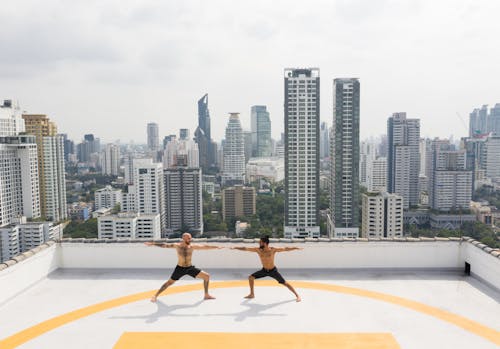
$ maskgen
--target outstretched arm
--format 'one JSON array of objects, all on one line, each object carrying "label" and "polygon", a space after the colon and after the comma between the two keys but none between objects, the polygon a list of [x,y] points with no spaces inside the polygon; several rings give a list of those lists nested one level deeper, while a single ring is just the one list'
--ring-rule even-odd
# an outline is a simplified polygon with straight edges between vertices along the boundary
[{"label": "outstretched arm", "polygon": [[302,248],[294,247],[283,247],[279,248],[272,248],[277,252],[283,252],[297,250],[302,250]]},{"label": "outstretched arm", "polygon": [[239,250],[241,251],[256,252],[260,249],[258,248],[241,247],[232,247],[231,249]]},{"label": "outstretched arm", "polygon": [[173,243],[168,244],[170,243],[154,242],[145,242],[144,244],[147,246],[155,246],[163,248],[173,248],[177,247],[177,244]]},{"label": "outstretched arm", "polygon": [[206,250],[217,249],[221,249],[224,247],[209,245],[192,245],[192,248],[196,250]]}]

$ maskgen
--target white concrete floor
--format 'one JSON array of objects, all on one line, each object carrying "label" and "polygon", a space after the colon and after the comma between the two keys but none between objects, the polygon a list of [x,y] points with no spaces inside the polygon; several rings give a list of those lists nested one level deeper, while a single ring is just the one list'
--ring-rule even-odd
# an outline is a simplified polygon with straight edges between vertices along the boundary
[{"label": "white concrete floor", "polygon": [[[157,304],[142,300],[102,311],[58,327],[23,344],[20,348],[63,348],[70,342],[72,348],[111,348],[124,332],[246,332],[391,333],[402,348],[499,348],[496,344],[478,335],[432,316],[394,304],[356,295],[297,288],[304,301],[296,303],[292,294],[284,287],[276,283],[276,287],[256,287],[256,298],[252,300],[242,299],[248,292],[248,287],[216,288],[211,293],[218,299],[203,302],[201,290],[169,295],[160,298]],[[431,273],[427,272],[391,271],[376,272],[317,270],[281,270],[282,274],[293,285],[294,280],[346,286],[398,296],[444,310],[477,322],[496,331],[500,331],[500,294],[477,280],[454,272]],[[0,304],[0,341],[25,329],[56,316],[84,307],[108,300],[140,292],[157,289],[170,274],[171,270],[132,271],[128,270],[70,270],[60,269],[12,300]],[[252,270],[210,270],[213,281],[244,280]],[[175,285],[200,284],[201,281],[185,277]]]}]

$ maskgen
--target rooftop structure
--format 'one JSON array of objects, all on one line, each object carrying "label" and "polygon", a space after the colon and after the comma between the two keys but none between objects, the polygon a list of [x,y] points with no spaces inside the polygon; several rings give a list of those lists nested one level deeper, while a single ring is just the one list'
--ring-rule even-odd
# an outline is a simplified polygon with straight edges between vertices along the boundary
[{"label": "rooftop structure", "polygon": [[[254,254],[226,249],[211,251],[195,251],[195,263],[211,273],[211,290],[216,300],[202,301],[202,286],[199,280],[183,279],[173,286],[154,305],[148,300],[170,272],[177,261],[174,251],[144,246],[141,240],[124,240],[120,243],[107,243],[102,240],[64,240],[59,243],[51,242],[0,265],[0,348],[58,348],[71,343],[71,348],[112,347],[121,349],[142,347],[153,348],[176,347],[182,339],[183,348],[250,348],[266,344],[267,348],[358,348],[497,348],[500,343],[500,253],[469,239],[408,239],[348,240],[308,239],[304,243],[286,239],[270,241],[274,246],[298,246],[303,250],[279,254],[276,261],[282,273],[295,287],[303,299],[301,303],[296,303],[291,294],[273,280],[257,280],[256,285],[256,299],[242,300],[248,289],[246,276],[258,268],[258,258]],[[257,245],[254,240],[204,239],[194,243],[215,243],[228,248],[249,242],[252,247]]]}]

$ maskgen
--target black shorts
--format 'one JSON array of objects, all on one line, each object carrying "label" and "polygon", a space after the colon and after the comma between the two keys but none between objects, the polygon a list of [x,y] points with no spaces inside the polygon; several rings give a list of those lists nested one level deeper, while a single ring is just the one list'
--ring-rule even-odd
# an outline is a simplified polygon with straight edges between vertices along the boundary
[{"label": "black shorts", "polygon": [[178,280],[182,277],[186,275],[189,275],[194,278],[202,271],[194,266],[184,267],[177,265],[175,269],[170,278],[173,280]]},{"label": "black shorts", "polygon": [[273,278],[279,282],[280,284],[284,284],[286,281],[278,271],[276,267],[273,267],[275,268],[269,270],[263,268],[260,270],[250,275],[257,279],[268,276]]}]

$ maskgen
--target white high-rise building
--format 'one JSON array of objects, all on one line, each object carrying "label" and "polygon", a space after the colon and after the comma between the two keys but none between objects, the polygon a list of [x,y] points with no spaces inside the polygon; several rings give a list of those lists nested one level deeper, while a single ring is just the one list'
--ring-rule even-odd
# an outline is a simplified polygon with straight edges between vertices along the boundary
[{"label": "white high-rise building", "polygon": [[64,140],[62,136],[59,135],[55,136],[43,136],[43,145],[44,167],[43,166],[45,185],[45,197],[46,217],[51,220],[56,222],[67,218],[66,188],[64,156]]},{"label": "white high-rise building", "polygon": [[285,158],[285,212],[284,233],[285,237],[319,237],[320,233],[319,218],[319,150],[320,137],[319,133],[320,111],[320,84],[318,67],[309,69],[284,69],[284,92]]},{"label": "white high-rise building", "polygon": [[402,196],[395,194],[369,192],[362,195],[362,223],[361,228],[362,237],[367,238],[391,238],[403,236],[403,200]]},{"label": "white high-rise building", "polygon": [[368,186],[368,191],[379,192],[383,192],[387,191],[387,158],[384,157],[380,157],[372,161],[371,168],[371,180]]},{"label": "white high-rise building", "polygon": [[41,214],[41,209],[38,166],[38,160],[36,140],[34,136],[23,135],[19,136],[0,137],[0,226],[12,223],[17,218],[21,216],[25,216],[29,218],[38,218]]},{"label": "white high-rise building", "polygon": [[133,163],[134,155],[131,151],[124,156],[124,179],[126,184],[132,185],[133,183],[134,172],[133,169]]},{"label": "white high-rise building", "polygon": [[376,145],[372,142],[363,141],[365,142],[361,142],[360,149],[359,174],[360,180],[360,184],[366,188],[371,191],[370,187],[372,182],[373,162],[376,158]]},{"label": "white high-rise building", "polygon": [[120,213],[116,215],[110,215],[98,217],[98,235],[99,239],[118,239],[122,238],[133,239],[159,239],[161,236],[160,214],[153,215],[130,213]]},{"label": "white high-rise building", "polygon": [[102,172],[107,175],[118,176],[120,167],[120,150],[118,145],[114,144],[107,144],[102,154]]},{"label": "white high-rise building", "polygon": [[149,150],[153,151],[157,151],[160,149],[159,132],[159,128],[157,123],[148,123],[147,126],[147,145]]},{"label": "white high-rise building", "polygon": [[2,105],[0,105],[0,137],[5,136],[14,136],[18,135],[22,132],[25,132],[25,123],[22,117],[22,113],[19,105],[11,100],[4,100]]},{"label": "white high-rise building", "polygon": [[407,119],[406,113],[395,113],[388,119],[387,126],[388,141],[387,178],[387,191],[390,193],[396,193],[404,197],[404,201],[405,209],[418,205],[419,201],[419,195],[418,188],[420,168],[420,154],[419,150],[420,144],[420,119]]},{"label": "white high-rise building", "polygon": [[230,113],[229,121],[228,122],[225,133],[225,142],[223,148],[223,171],[222,178],[224,184],[233,184],[244,183],[245,177],[245,157],[243,133],[239,117],[239,113]]},{"label": "white high-rise building", "polygon": [[133,163],[134,169],[134,185],[136,202],[135,206],[136,212],[143,214],[155,215],[160,213],[160,219],[162,230],[163,232],[166,228],[165,211],[164,203],[163,172],[163,167],[161,163],[155,163],[150,159],[134,159]]},{"label": "white high-rise building", "polygon": [[121,205],[122,201],[122,191],[118,189],[115,189],[108,185],[104,188],[95,191],[95,211],[104,208],[114,208],[117,204]]}]

